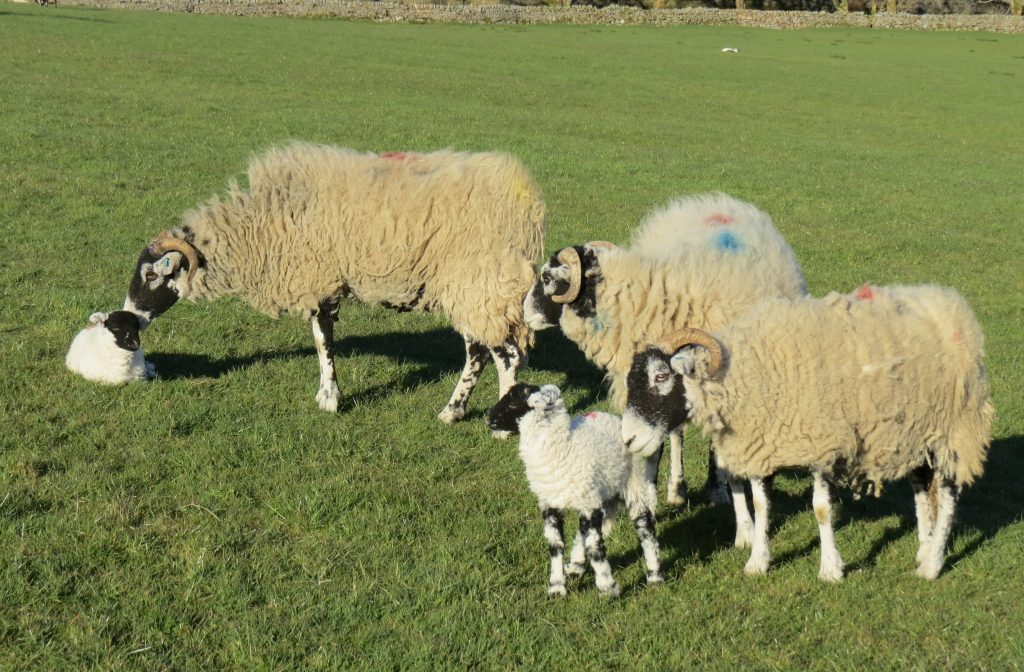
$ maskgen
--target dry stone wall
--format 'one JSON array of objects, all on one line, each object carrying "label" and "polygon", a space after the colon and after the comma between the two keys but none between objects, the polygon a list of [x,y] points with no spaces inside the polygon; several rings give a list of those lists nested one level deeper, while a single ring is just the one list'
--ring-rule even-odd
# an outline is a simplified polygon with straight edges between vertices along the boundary
[{"label": "dry stone wall", "polygon": [[816,27],[869,27],[883,29],[984,31],[1010,33],[1024,33],[1024,18],[1006,15],[946,15],[876,14],[751,10],[732,10],[708,8],[657,9],[617,6],[598,8],[587,6],[556,7],[546,6],[426,4],[340,0],[60,0],[66,5],[214,14],[241,15],[328,17],[386,22],[445,22],[502,24],[698,25],[737,25],[781,29],[794,29]]}]

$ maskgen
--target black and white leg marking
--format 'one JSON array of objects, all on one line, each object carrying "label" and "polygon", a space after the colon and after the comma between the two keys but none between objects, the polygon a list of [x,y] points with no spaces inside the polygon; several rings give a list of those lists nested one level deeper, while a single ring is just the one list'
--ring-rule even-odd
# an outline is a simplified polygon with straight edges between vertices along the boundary
[{"label": "black and white leg marking", "polygon": [[586,514],[580,514],[580,529],[583,536],[587,557],[595,573],[595,582],[599,591],[613,597],[618,596],[621,591],[615,581],[607,558],[602,529],[604,522],[604,512],[600,509],[596,509]]},{"label": "black and white leg marking", "polygon": [[321,409],[331,412],[337,412],[341,396],[337,383],[334,362],[335,349],[333,335],[334,323],[337,319],[339,305],[338,300],[333,298],[321,301],[317,313],[310,318],[310,323],[319,360],[320,370],[320,382],[316,400]]},{"label": "black and white leg marking", "polygon": [[829,485],[820,472],[813,472],[813,509],[818,523],[820,542],[820,565],[819,578],[824,581],[831,582],[837,582],[842,580],[844,566],[834,538],[834,531],[832,523],[832,509]]},{"label": "black and white leg marking", "polygon": [[464,336],[466,355],[466,359],[462,373],[450,399],[444,409],[439,413],[438,418],[447,425],[462,419],[465,415],[467,401],[478,382],[481,374],[488,360],[489,352],[487,347]]},{"label": "black and white leg marking", "polygon": [[548,543],[550,559],[550,568],[547,592],[549,596],[562,596],[566,595],[565,582],[565,575],[563,565],[564,542],[563,525],[563,515],[560,510],[549,508],[543,510],[542,514],[544,521],[544,534]]},{"label": "black and white leg marking", "polygon": [[751,478],[750,483],[754,513],[752,551],[744,570],[747,575],[766,575],[770,562],[770,553],[768,539],[768,522],[770,510],[768,491],[763,478]]},{"label": "black and white leg marking", "polygon": [[498,377],[499,387],[498,398],[503,397],[516,382],[519,370],[524,362],[524,354],[513,340],[509,340],[500,346],[490,348],[490,352],[498,371]]},{"label": "black and white leg marking", "polygon": [[934,478],[934,471],[928,465],[924,465],[912,471],[909,478],[914,494],[915,511],[918,525],[919,548],[916,557],[916,564],[918,569],[927,558],[930,548],[935,519],[935,508],[930,493]]},{"label": "black and white leg marking", "polygon": [[582,531],[581,530],[576,533],[568,561],[565,568],[566,574],[570,576],[583,576],[586,571],[586,553]]},{"label": "black and white leg marking", "polygon": [[654,515],[648,507],[642,506],[630,511],[631,516],[641,545],[647,570],[647,584],[654,584],[663,583],[663,578],[660,571],[660,558],[659,547],[656,534]]},{"label": "black and white leg marking", "polygon": [[935,515],[929,542],[923,558],[917,569],[918,576],[930,580],[936,578],[941,571],[944,563],[945,551],[948,538],[951,529],[960,492],[960,488],[952,480],[936,475],[932,483],[935,499]]}]

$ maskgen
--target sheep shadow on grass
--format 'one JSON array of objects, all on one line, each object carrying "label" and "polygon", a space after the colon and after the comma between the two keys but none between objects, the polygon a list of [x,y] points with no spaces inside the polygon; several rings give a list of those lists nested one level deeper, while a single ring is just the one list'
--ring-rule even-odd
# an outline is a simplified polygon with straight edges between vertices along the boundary
[{"label": "sheep shadow on grass", "polygon": [[[340,334],[335,340],[336,352],[335,365],[340,374],[344,371],[347,359],[368,355],[381,356],[414,365],[412,370],[393,380],[349,395],[342,384],[342,404],[338,411],[343,412],[362,402],[368,402],[387,394],[436,382],[446,376],[460,372],[466,359],[462,338],[452,329],[437,328],[423,332],[397,331],[367,335]],[[519,380],[540,384],[552,382],[555,375],[564,376],[563,392],[573,401],[569,412],[577,413],[595,404],[605,396],[602,373],[584,357],[577,347],[555,329],[538,333],[536,346],[528,352],[528,362],[519,375]],[[164,380],[214,378],[261,363],[282,359],[306,358],[310,361],[312,387],[317,381],[317,353],[311,346],[239,357],[213,358],[204,354],[166,353],[147,353],[147,359],[157,367],[159,377]],[[467,419],[481,417],[493,401],[489,399],[475,404],[478,408],[467,413]],[[483,376],[495,376],[492,363],[485,370]],[[438,410],[445,404],[446,398],[438,400]]]}]

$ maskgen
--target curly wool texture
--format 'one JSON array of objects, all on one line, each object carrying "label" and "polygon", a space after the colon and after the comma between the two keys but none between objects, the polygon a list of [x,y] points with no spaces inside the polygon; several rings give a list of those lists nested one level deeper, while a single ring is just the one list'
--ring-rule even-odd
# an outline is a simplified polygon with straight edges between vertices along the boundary
[{"label": "curly wool texture", "polygon": [[969,484],[982,473],[993,417],[983,362],[983,334],[968,304],[952,289],[936,286],[897,286],[880,288],[866,287],[854,295],[831,294],[823,299],[767,300],[717,335],[725,350],[722,372],[712,381],[701,375],[683,377],[692,420],[711,436],[722,467],[743,478],[764,477],[784,468],[805,467],[830,473],[849,484],[891,481],[926,463],[959,485]]},{"label": "curly wool texture", "polygon": [[522,349],[533,337],[522,321],[522,299],[533,281],[533,263],[542,251],[545,209],[535,182],[520,162],[507,154],[442,151],[424,154],[379,155],[330,146],[293,143],[252,159],[248,169],[248,191],[232,183],[225,197],[216,197],[185,216],[180,234],[197,247],[207,262],[181,291],[191,300],[233,295],[243,298],[260,311],[275,317],[283,311],[314,312],[323,298],[348,295],[366,303],[385,303],[416,310],[441,309],[460,333],[487,346],[499,346],[511,336]]},{"label": "curly wool texture", "polygon": [[529,486],[543,508],[572,509],[585,512],[600,508],[620,495],[647,502],[652,510],[656,504],[656,493],[644,483],[642,469],[634,468],[634,459],[622,442],[620,417],[604,413],[595,413],[571,418],[560,402],[556,409],[546,412],[534,410],[524,415],[520,423],[520,440],[519,453],[524,465]]},{"label": "curly wool texture", "polygon": [[724,327],[765,297],[794,297],[806,295],[806,284],[795,254],[773,224],[769,216],[752,205],[721,193],[678,199],[647,217],[634,234],[631,248],[599,250],[602,279],[596,286],[596,316],[584,319],[570,311],[563,311],[561,326],[566,336],[578,344],[589,359],[609,373],[612,403],[620,410],[626,405],[626,377],[635,351],[674,330],[689,326],[710,331]]}]

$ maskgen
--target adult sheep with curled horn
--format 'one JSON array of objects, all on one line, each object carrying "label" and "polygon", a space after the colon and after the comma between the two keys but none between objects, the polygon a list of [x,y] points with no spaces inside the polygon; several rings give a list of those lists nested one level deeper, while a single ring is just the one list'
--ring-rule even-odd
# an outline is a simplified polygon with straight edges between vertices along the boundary
[{"label": "adult sheep with curled horn", "polygon": [[[722,328],[764,297],[795,297],[807,294],[804,278],[795,254],[775,227],[769,215],[750,204],[720,193],[681,198],[650,214],[634,232],[631,246],[623,249],[607,243],[588,243],[560,249],[543,265],[525,303],[525,320],[535,331],[556,325],[599,367],[607,372],[613,405],[620,411],[625,405],[626,378],[634,353],[667,333],[683,327]],[[687,497],[682,462],[682,427],[673,427],[670,434],[671,456],[667,498],[670,503],[683,503]],[[723,476],[717,473],[710,459],[708,488],[713,502],[729,501]]]},{"label": "adult sheep with curled horn", "polygon": [[[951,288],[924,286],[864,287],[851,296],[832,293],[822,299],[768,299],[721,331],[684,330],[636,355],[628,378],[628,400],[622,423],[624,443],[637,455],[654,455],[670,428],[688,420],[710,435],[719,463],[731,473],[737,524],[736,547],[753,546],[745,573],[764,574],[769,567],[768,528],[769,504],[765,481],[781,469],[806,469],[813,474],[813,503],[821,541],[820,579],[841,581],[844,566],[834,540],[829,482],[879,493],[883,483],[908,476],[913,488],[918,527],[917,575],[932,580],[942,571],[946,544],[960,490],[981,475],[990,440],[993,411],[985,375],[982,332],[967,302]],[[740,479],[750,479],[754,510],[751,522]]]},{"label": "adult sheep with curled horn", "polygon": [[336,411],[341,397],[334,370],[333,328],[342,298],[380,304],[399,311],[437,310],[445,314],[465,342],[466,360],[459,382],[439,418],[451,423],[465,416],[466,402],[489,358],[494,360],[499,372],[499,397],[513,385],[533,334],[523,321],[522,299],[534,280],[533,264],[542,251],[545,210],[538,188],[523,164],[509,154],[452,152],[377,154],[330,146],[295,142],[253,158],[248,166],[248,189],[230,183],[226,196],[213,198],[184,216],[181,226],[158,235],[140,254],[124,306],[147,323],[169,309],[180,297],[195,301],[236,295],[273,318],[286,311],[302,314],[310,323],[320,362],[320,383],[316,398],[322,410]]}]

